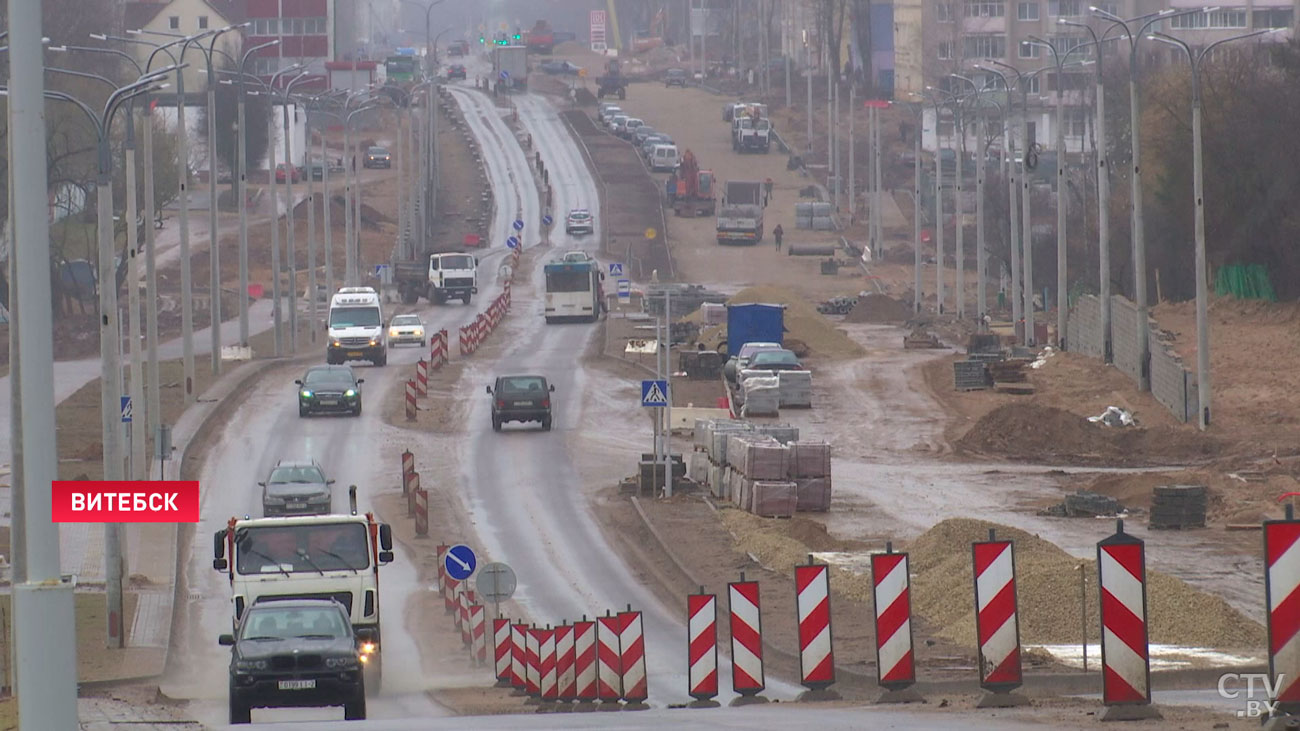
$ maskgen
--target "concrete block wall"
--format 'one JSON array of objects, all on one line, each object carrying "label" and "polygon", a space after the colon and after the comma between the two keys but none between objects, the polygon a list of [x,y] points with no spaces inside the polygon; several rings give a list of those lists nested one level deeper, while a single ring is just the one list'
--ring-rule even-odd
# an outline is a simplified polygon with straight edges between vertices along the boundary
[{"label": "concrete block wall", "polygon": [[1091,357],[1100,359],[1104,358],[1104,340],[1101,324],[1101,309],[1099,296],[1086,295],[1078,298],[1068,315],[1067,346],[1069,350]]},{"label": "concrete block wall", "polygon": [[1139,338],[1139,313],[1135,303],[1120,296],[1112,296],[1112,344],[1114,365],[1136,382],[1140,382],[1141,374],[1141,356]]},{"label": "concrete block wall", "polygon": [[1198,406],[1195,377],[1183,364],[1181,358],[1168,345],[1151,338],[1151,385],[1152,395],[1172,412],[1176,418],[1183,422],[1195,420]]}]

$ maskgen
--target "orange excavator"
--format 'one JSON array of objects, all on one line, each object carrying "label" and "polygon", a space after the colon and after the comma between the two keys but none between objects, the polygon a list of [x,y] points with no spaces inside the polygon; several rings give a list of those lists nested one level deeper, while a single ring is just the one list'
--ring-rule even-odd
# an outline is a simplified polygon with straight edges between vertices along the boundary
[{"label": "orange excavator", "polygon": [[652,19],[649,30],[636,31],[632,40],[632,50],[634,54],[640,54],[663,46],[665,42],[663,37],[667,18],[665,9],[661,7]]},{"label": "orange excavator", "polygon": [[675,214],[680,217],[711,216],[715,214],[716,207],[713,186],[714,177],[711,170],[701,170],[693,153],[688,148],[683,155],[678,167],[670,181],[670,190]]}]

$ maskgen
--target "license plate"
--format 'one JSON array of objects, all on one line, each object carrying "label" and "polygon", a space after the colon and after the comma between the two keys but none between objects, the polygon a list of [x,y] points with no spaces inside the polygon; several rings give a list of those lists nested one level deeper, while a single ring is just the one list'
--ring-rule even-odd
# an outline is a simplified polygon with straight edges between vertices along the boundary
[{"label": "license plate", "polygon": [[316,688],[316,680],[312,679],[306,680],[283,680],[279,681],[278,686],[280,690],[304,690]]},{"label": "license plate", "polygon": [[534,402],[530,401],[517,401],[512,404],[516,407],[530,407],[534,406]]},{"label": "license plate", "polygon": [[348,357],[361,357],[364,353],[361,351],[348,351],[347,353]]},{"label": "license plate", "polygon": [[306,509],[306,504],[299,502],[297,503],[287,503],[287,509],[296,510]]}]

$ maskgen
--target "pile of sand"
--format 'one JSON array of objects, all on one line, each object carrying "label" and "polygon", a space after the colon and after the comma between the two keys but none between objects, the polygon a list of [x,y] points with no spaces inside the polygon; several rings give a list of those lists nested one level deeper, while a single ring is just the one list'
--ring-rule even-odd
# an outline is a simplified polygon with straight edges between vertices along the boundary
[{"label": "pile of sand", "polygon": [[[786,306],[784,320],[786,338],[800,341],[807,346],[810,355],[835,359],[860,357],[866,353],[863,347],[835,328],[834,323],[818,312],[816,308],[790,290],[774,286],[756,286],[742,290],[728,300],[728,304],[745,304],[749,303],[782,304]],[[715,327],[701,333],[701,341],[714,343],[725,328]]]},{"label": "pile of sand", "polygon": [[910,306],[901,301],[883,294],[870,293],[859,298],[857,303],[854,307],[845,317],[845,322],[862,323],[894,323],[905,322],[911,318],[913,313]]},{"label": "pile of sand", "polygon": [[1136,466],[1200,462],[1224,455],[1224,444],[1221,440],[1195,432],[1168,427],[1108,427],[1062,409],[1029,403],[1011,403],[998,407],[984,416],[954,444],[958,450],[970,453],[1003,456],[1011,459],[1077,465]]}]

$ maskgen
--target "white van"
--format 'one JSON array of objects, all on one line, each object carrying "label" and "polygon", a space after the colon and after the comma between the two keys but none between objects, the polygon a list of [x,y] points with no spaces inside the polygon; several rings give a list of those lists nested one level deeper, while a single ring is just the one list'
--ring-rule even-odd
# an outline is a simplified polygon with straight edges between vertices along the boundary
[{"label": "white van", "polygon": [[667,144],[655,145],[649,157],[649,163],[651,170],[655,172],[664,171],[671,171],[677,168],[680,161],[678,149],[675,145]]},{"label": "white van", "polygon": [[373,287],[343,287],[331,297],[328,319],[327,364],[340,364],[353,360],[369,360],[376,366],[386,366],[387,354],[387,344],[381,298]]}]

